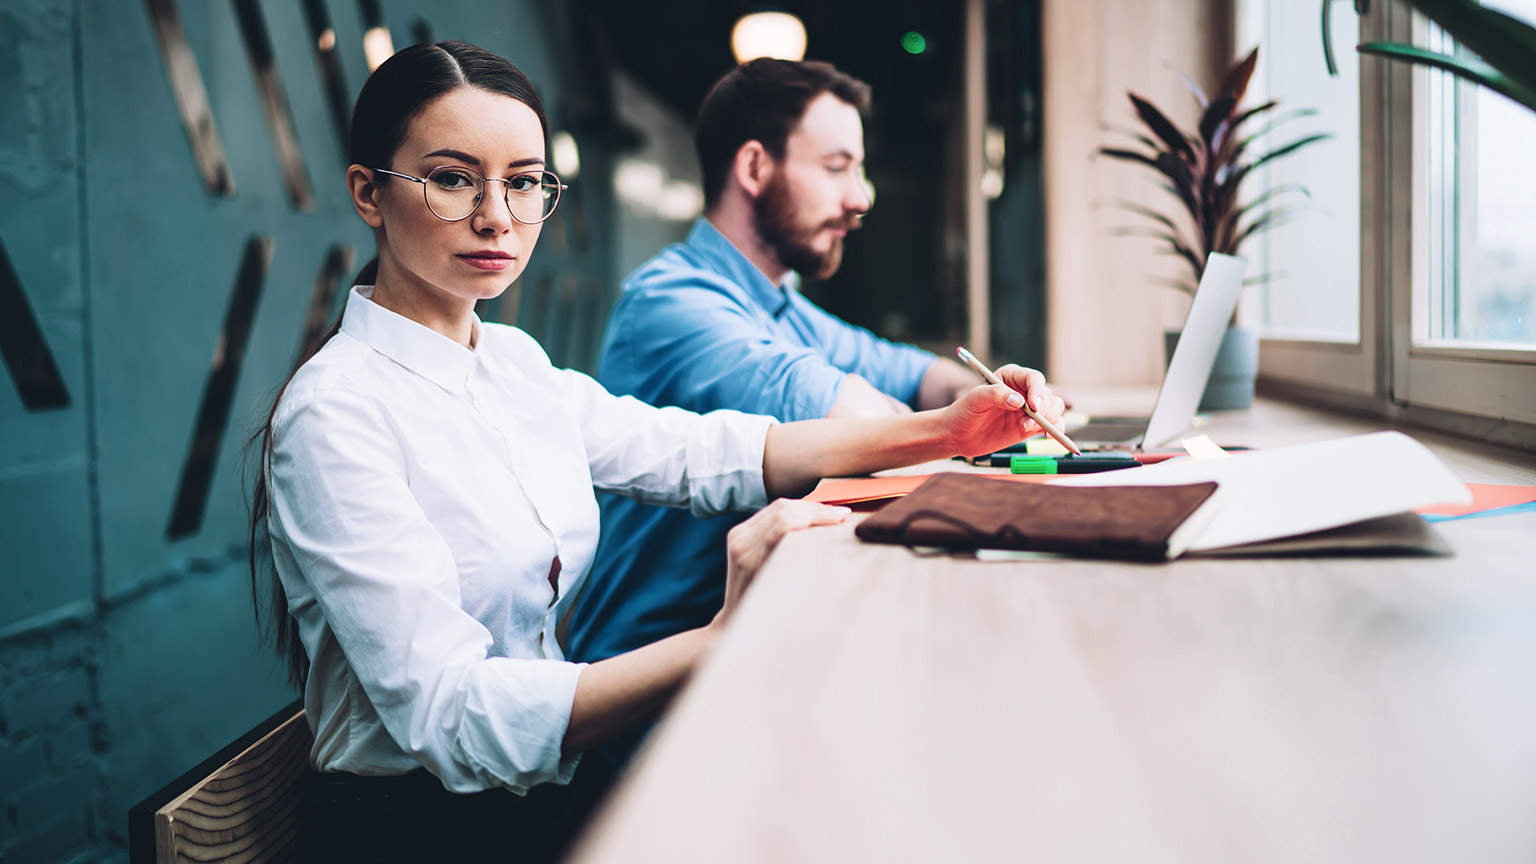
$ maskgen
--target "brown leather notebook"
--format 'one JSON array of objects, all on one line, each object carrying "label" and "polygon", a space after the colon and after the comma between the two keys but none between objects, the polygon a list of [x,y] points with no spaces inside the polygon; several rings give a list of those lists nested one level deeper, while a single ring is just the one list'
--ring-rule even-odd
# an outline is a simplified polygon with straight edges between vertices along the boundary
[{"label": "brown leather notebook", "polygon": [[1015,549],[1146,560],[1165,560],[1181,555],[1215,514],[1217,483],[1208,482],[1176,486],[1067,487],[1013,483],[973,474],[943,473],[934,476],[906,496],[880,510],[857,526],[855,532],[862,540],[967,549],[982,548]]}]

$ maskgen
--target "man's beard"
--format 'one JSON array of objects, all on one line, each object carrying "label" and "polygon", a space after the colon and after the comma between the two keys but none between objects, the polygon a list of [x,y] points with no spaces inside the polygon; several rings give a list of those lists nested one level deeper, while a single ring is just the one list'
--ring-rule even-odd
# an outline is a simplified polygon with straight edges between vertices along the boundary
[{"label": "man's beard", "polygon": [[859,227],[856,217],[830,220],[810,228],[800,228],[795,222],[795,207],[783,174],[776,172],[754,203],[754,226],[758,234],[774,252],[782,265],[808,278],[827,279],[839,269],[843,251],[843,238],[834,236],[830,248],[824,253],[813,248],[811,242],[820,231],[827,228],[855,229]]}]

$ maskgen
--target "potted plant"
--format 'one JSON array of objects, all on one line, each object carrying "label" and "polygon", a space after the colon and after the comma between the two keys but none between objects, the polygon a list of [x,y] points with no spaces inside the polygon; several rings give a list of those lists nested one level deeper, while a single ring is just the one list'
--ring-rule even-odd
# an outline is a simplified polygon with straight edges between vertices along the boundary
[{"label": "potted plant", "polygon": [[[1257,48],[1227,68],[1211,97],[1185,78],[1201,109],[1197,130],[1183,131],[1149,101],[1132,92],[1127,95],[1145,130],[1106,125],[1107,129],[1129,138],[1141,147],[1101,147],[1098,155],[1140,164],[1157,173],[1161,185],[1177,202],[1168,213],[1119,199],[1115,204],[1155,224],[1115,228],[1115,235],[1149,236],[1159,241],[1158,251],[1181,258],[1188,265],[1190,279],[1156,279],[1162,283],[1193,295],[1203,274],[1208,253],[1217,252],[1240,257],[1244,241],[1294,218],[1310,193],[1300,184],[1284,184],[1264,190],[1250,200],[1243,200],[1244,182],[1257,168],[1331,136],[1324,134],[1307,135],[1258,155],[1250,151],[1258,140],[1287,121],[1317,113],[1314,109],[1296,109],[1274,116],[1256,129],[1254,124],[1279,107],[1275,99],[1251,107],[1243,101],[1258,58]],[[1200,411],[1246,408],[1251,404],[1258,359],[1258,332],[1236,326],[1235,315],[1214,365]],[[1269,273],[1246,278],[1245,285],[1269,281]],[[1179,334],[1168,333],[1168,356]]]}]

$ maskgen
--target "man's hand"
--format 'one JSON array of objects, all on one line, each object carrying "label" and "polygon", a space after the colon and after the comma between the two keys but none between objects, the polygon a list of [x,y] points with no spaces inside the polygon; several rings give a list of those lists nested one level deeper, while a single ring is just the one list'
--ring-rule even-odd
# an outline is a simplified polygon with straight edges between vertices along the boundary
[{"label": "man's hand", "polygon": [[1063,400],[1052,392],[1040,372],[1010,364],[995,370],[1004,385],[980,385],[971,390],[944,411],[943,420],[957,452],[965,457],[994,452],[1043,430],[1020,409],[1027,402],[1034,411],[1053,424],[1061,423]]}]

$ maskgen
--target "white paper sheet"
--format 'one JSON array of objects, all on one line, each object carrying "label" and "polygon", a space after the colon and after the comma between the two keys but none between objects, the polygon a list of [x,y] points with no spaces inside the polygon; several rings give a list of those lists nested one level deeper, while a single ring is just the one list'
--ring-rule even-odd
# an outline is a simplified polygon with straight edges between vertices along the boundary
[{"label": "white paper sheet", "polygon": [[1303,445],[1232,454],[1232,458],[1164,463],[1128,470],[1079,475],[1052,481],[1052,485],[1091,486],[1175,485],[1216,480],[1224,497],[1220,511],[1190,548],[1204,550],[1313,532],[1435,504],[1471,502],[1470,492],[1429,449],[1401,432],[1387,431]]}]

